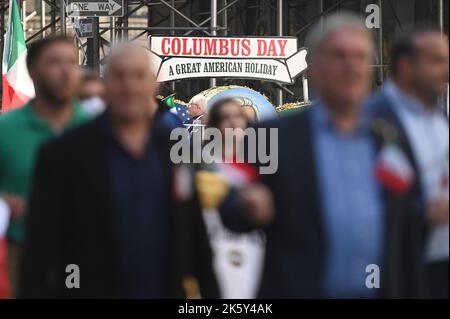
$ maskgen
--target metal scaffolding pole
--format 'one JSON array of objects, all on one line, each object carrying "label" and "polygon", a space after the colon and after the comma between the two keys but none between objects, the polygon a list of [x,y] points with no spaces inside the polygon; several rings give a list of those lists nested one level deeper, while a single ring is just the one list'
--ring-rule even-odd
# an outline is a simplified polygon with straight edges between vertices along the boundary
[{"label": "metal scaffolding pole", "polygon": [[65,0],[60,0],[60,17],[61,29],[61,33],[64,37],[66,34],[66,27],[65,10]]},{"label": "metal scaffolding pole", "polygon": [[[234,1],[228,4],[224,7],[216,12],[219,14],[225,11],[230,7],[237,3],[238,1],[239,0],[234,0]],[[200,23],[197,25],[200,27],[202,26],[211,20],[211,17],[208,18],[204,20]],[[193,30],[195,30],[195,28],[193,28],[193,29],[189,31],[184,34],[184,35],[188,35],[192,33]]]},{"label": "metal scaffolding pole", "polygon": [[[217,36],[217,0],[211,0],[211,35],[213,36]],[[210,87],[215,87],[217,84],[216,78],[211,78],[210,81]]]},{"label": "metal scaffolding pole", "polygon": [[[44,0],[42,0],[41,3],[41,29],[44,29],[46,21],[46,5]],[[42,33],[42,38],[45,38],[45,32]]]},{"label": "metal scaffolding pole", "polygon": [[[283,36],[283,0],[277,0],[277,35],[279,36]],[[283,104],[283,91],[282,89],[278,89],[277,96],[277,101],[276,105],[278,106]]]},{"label": "metal scaffolding pole", "polygon": [[322,16],[323,10],[323,0],[319,0],[319,5],[320,21],[320,27],[322,31],[323,29],[323,14]]},{"label": "metal scaffolding pole", "polygon": [[114,17],[110,17],[110,45],[111,47],[115,45],[116,41],[116,37],[115,30],[116,18]]},{"label": "metal scaffolding pole", "polygon": [[[222,20],[223,20],[222,25],[224,29],[223,34],[225,36],[229,35],[228,34],[228,13],[226,9],[224,11],[223,9]],[[223,8],[227,8],[227,0],[223,0]]]},{"label": "metal scaffolding pole", "polygon": [[[6,11],[4,6],[2,4],[0,11],[0,32],[3,36],[5,33],[5,13]],[[0,56],[3,62],[3,57],[4,41],[2,38],[0,41]],[[3,63],[0,63],[0,70],[2,73],[3,75]],[[0,106],[0,113],[1,111],[1,104]]]},{"label": "metal scaffolding pole", "polygon": [[[174,10],[170,10],[170,24],[171,28],[174,28],[175,28],[175,14]],[[175,81],[173,81],[170,83],[170,87],[173,93],[176,89],[176,85]],[[174,7],[175,7],[175,0],[171,0],[171,6]],[[170,32],[173,37],[175,34],[175,30],[173,29]]]},{"label": "metal scaffolding pole", "polygon": [[52,2],[51,13],[50,11],[51,19],[51,24],[50,22],[51,28],[51,33],[54,34],[55,34],[56,30],[56,19],[57,21],[56,14],[56,1],[58,0],[53,0]]},{"label": "metal scaffolding pole", "polygon": [[25,39],[26,37],[26,32],[27,28],[26,23],[26,1],[24,0],[22,0],[21,11],[22,18],[21,16],[22,21],[22,25],[24,33]]},{"label": "metal scaffolding pole", "polygon": [[[175,26],[175,12],[172,10],[170,10],[170,25],[173,29]],[[171,6],[174,7],[175,7],[175,0],[171,0]],[[171,35],[174,36],[175,34],[175,30],[171,30]]]},{"label": "metal scaffolding pole", "polygon": [[378,53],[379,59],[378,63],[380,66],[378,69],[378,78],[380,82],[379,85],[382,85],[384,79],[383,68],[383,36],[382,11],[382,0],[378,0],[378,5],[380,9],[379,14],[380,12],[379,20],[380,18],[380,25],[378,29]]}]

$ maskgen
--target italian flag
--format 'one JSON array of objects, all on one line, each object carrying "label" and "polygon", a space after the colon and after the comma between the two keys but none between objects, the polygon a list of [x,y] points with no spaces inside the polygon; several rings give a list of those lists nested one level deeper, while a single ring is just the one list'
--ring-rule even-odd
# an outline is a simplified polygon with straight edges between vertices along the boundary
[{"label": "italian flag", "polygon": [[389,145],[383,147],[380,153],[378,161],[375,167],[375,174],[379,181],[388,189],[398,195],[402,196],[408,192],[415,178],[413,168],[403,151],[396,145],[389,144]]},{"label": "italian flag", "polygon": [[26,64],[26,58],[27,50],[20,18],[18,6],[16,0],[10,0],[9,7],[9,25],[8,30],[5,36],[5,42],[3,55],[2,94],[2,105],[1,112],[6,112],[10,110],[24,105],[30,98],[34,96],[34,89],[33,84],[29,76]]}]

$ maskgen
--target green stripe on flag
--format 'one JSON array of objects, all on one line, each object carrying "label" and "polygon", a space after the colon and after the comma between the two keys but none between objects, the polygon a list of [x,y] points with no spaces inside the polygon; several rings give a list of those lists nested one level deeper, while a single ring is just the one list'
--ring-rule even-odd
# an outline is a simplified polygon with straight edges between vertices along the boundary
[{"label": "green stripe on flag", "polygon": [[175,105],[175,94],[173,94],[169,96],[164,99],[163,100],[169,108],[173,108]]},{"label": "green stripe on flag", "polygon": [[12,0],[10,3],[11,5],[10,9],[12,14],[10,14],[11,20],[9,24],[10,26],[9,49],[8,64],[8,71],[12,67],[18,58],[26,49],[26,45],[24,37],[23,30],[18,7],[16,0]]}]

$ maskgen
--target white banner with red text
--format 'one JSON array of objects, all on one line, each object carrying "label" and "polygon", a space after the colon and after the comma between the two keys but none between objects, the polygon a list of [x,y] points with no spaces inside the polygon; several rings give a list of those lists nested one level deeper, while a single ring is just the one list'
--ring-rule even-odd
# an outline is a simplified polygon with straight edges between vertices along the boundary
[{"label": "white banner with red text", "polygon": [[157,81],[164,82],[189,78],[229,78],[256,79],[279,82],[287,84],[294,84],[294,78],[307,68],[306,57],[306,49],[298,49],[296,37],[247,37],[243,38],[227,37],[189,37],[149,36],[149,47],[151,54],[152,65],[157,74]]}]

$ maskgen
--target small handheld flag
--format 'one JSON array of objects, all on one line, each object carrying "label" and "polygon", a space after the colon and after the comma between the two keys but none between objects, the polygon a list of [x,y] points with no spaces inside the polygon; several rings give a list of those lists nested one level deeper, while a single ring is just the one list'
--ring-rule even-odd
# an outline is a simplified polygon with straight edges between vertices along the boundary
[{"label": "small handheld flag", "polygon": [[2,95],[2,106],[1,111],[6,112],[10,110],[24,105],[30,98],[34,97],[34,89],[32,81],[28,73],[26,62],[26,58],[27,50],[18,8],[16,0],[10,0],[9,7],[9,23],[8,30],[5,36],[5,43],[3,55],[3,69],[2,80],[3,84]]},{"label": "small handheld flag", "polygon": [[174,113],[178,116],[182,123],[184,123],[190,120],[191,118],[191,116],[189,115],[187,106],[180,104],[175,104],[175,107],[172,109],[176,111]]},{"label": "small handheld flag", "polygon": [[400,196],[406,194],[410,188],[415,178],[413,169],[409,161],[401,149],[397,146],[393,144],[389,144],[384,146],[380,153],[378,163],[376,164],[375,171],[376,176],[381,183],[388,189]]},{"label": "small handheld flag", "polygon": [[162,101],[166,103],[166,104],[170,109],[174,107],[175,107],[175,94],[172,94],[168,96],[162,100]]}]

